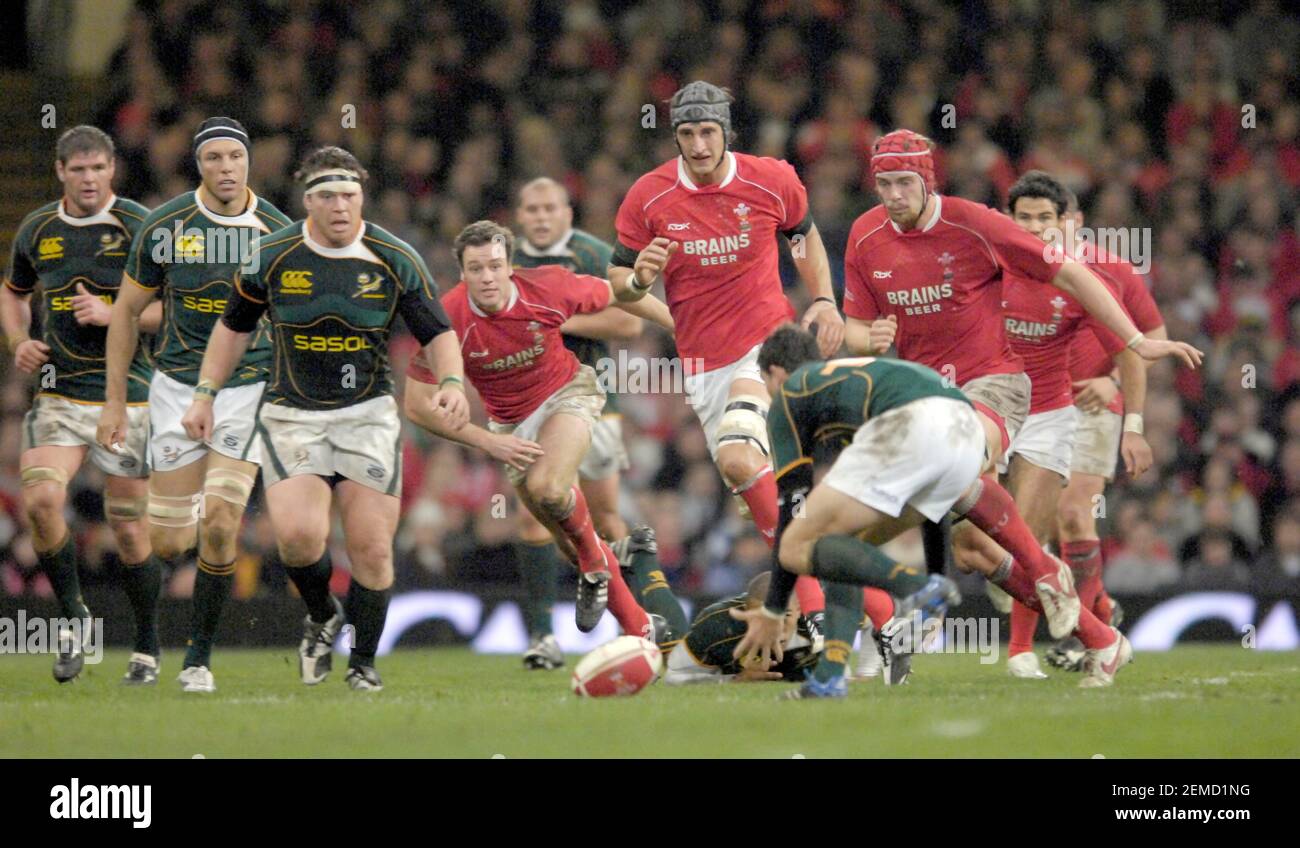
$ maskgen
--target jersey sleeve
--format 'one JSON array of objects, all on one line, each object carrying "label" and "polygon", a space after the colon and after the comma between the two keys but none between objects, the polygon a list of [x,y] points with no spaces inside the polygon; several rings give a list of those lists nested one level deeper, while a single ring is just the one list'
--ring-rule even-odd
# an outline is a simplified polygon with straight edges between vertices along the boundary
[{"label": "jersey sleeve", "polygon": [[667,666],[663,679],[664,684],[672,686],[711,682],[722,682],[730,677],[722,674],[719,668],[704,665],[697,661],[684,644],[677,644],[668,656]]},{"label": "jersey sleeve", "polygon": [[451,329],[451,325],[447,315],[435,294],[432,276],[422,258],[417,255],[402,253],[404,260],[398,267],[400,292],[397,307],[411,333],[422,346],[429,344],[435,337]]},{"label": "jersey sleeve", "polygon": [[[258,328],[258,322],[267,310],[268,290],[261,270],[254,272],[240,268],[236,270],[232,283],[232,291],[222,317],[223,323],[231,330],[238,333],[250,333]],[[260,250],[260,243],[255,243],[252,249],[256,252]]]},{"label": "jersey sleeve", "polygon": [[785,217],[777,229],[783,231],[790,230],[800,225],[809,213],[809,202],[806,188],[793,167],[787,161],[777,161],[778,177],[778,189],[785,211]]},{"label": "jersey sleeve", "polygon": [[975,203],[980,208],[981,228],[982,234],[987,240],[1001,265],[1029,279],[1049,284],[1059,271],[1064,257],[1063,251],[1020,228],[1008,215]]},{"label": "jersey sleeve", "polygon": [[29,226],[23,225],[14,240],[10,260],[5,273],[5,283],[11,290],[21,294],[29,294],[34,290],[39,278],[29,252],[31,240]]},{"label": "jersey sleeve", "polygon": [[610,285],[605,279],[585,274],[575,274],[566,270],[561,271],[568,278],[553,289],[562,292],[564,301],[563,310],[570,315],[599,312],[609,306],[612,298]]},{"label": "jersey sleeve", "polygon": [[854,234],[850,234],[850,242],[845,251],[845,291],[843,307],[845,316],[860,320],[874,320],[880,316],[880,311],[867,281],[867,271],[853,246]]},{"label": "jersey sleeve", "polygon": [[151,215],[134,235],[125,270],[126,276],[138,286],[151,290],[158,290],[165,283],[165,267],[156,261],[152,247],[161,240],[154,238],[154,233],[159,232],[166,234],[166,230],[161,230],[158,222]]},{"label": "jersey sleeve", "polygon": [[617,212],[615,224],[618,241],[622,246],[638,252],[653,240],[654,234],[644,216],[640,198],[642,193],[637,190],[640,185],[636,185],[625,197]]},{"label": "jersey sleeve", "polygon": [[1122,302],[1138,330],[1144,333],[1149,332],[1164,325],[1164,320],[1142,276],[1128,263],[1120,263],[1115,272],[1123,287]]}]

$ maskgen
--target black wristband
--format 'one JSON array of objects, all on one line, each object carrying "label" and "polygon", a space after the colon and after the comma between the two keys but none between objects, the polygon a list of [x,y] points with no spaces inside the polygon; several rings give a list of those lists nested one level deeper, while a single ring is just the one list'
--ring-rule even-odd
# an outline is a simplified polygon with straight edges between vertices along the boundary
[{"label": "black wristband", "polygon": [[813,303],[821,301],[827,302],[834,306],[838,309],[838,306],[834,298],[825,296],[818,296],[813,299]]}]

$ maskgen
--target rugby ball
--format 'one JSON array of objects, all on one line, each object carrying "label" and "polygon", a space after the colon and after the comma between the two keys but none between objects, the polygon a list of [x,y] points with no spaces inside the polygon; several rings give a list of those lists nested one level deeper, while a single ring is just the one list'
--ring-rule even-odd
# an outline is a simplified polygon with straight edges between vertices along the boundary
[{"label": "rugby ball", "polygon": [[597,697],[633,695],[652,683],[658,678],[662,665],[661,651],[653,642],[637,636],[623,635],[588,653],[575,667],[571,679],[572,692],[580,696]]}]

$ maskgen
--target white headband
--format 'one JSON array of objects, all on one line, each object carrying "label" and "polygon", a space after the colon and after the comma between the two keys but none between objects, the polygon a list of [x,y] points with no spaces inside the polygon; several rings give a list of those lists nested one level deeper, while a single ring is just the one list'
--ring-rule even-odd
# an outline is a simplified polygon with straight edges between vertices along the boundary
[{"label": "white headband", "polygon": [[338,168],[317,172],[308,177],[304,194],[309,194],[320,191],[338,191],[344,189],[354,189],[359,191],[362,187],[359,174],[350,170]]}]

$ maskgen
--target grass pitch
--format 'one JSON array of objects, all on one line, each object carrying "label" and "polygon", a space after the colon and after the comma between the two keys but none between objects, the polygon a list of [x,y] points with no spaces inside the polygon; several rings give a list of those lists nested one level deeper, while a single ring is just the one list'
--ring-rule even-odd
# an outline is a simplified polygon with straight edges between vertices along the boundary
[{"label": "grass pitch", "polygon": [[1249,651],[1234,647],[1186,646],[1167,653],[1140,653],[1109,690],[1077,690],[1078,675],[1053,671],[1050,681],[1011,680],[1003,663],[981,666],[974,655],[918,656],[910,684],[889,690],[877,680],[852,685],[846,702],[778,702],[788,684],[728,684],[673,688],[657,684],[634,698],[587,700],[569,694],[569,667],[557,672],[525,672],[515,656],[479,656],[465,649],[401,650],[379,660],[386,690],[376,694],[351,693],[342,682],[342,656],[328,681],[311,689],[298,682],[294,650],[217,651],[214,664],[218,693],[185,696],[175,681],[181,651],[168,651],[158,687],[136,690],[119,685],[128,653],[108,651],[102,664],[87,667],[77,683],[60,687],[51,678],[52,656],[0,656],[0,756],[9,757],[491,757],[1071,757],[1300,757],[1300,654]]}]

